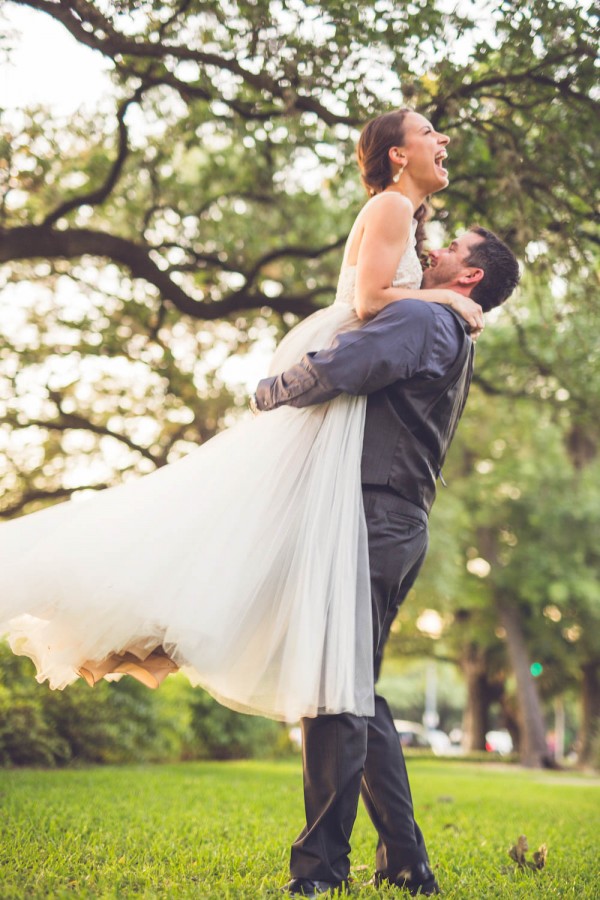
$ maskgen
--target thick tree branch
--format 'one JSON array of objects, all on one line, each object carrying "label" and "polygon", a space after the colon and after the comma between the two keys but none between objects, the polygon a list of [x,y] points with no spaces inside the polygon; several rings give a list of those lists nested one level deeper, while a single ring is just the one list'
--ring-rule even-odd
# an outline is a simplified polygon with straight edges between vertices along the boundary
[{"label": "thick tree branch", "polygon": [[43,258],[48,259],[61,258],[72,259],[87,255],[107,258],[128,268],[134,278],[140,278],[155,286],[162,297],[182,312],[196,318],[211,320],[223,318],[231,314],[267,306],[277,313],[289,312],[302,317],[308,315],[319,308],[315,301],[319,295],[329,295],[334,289],[330,286],[324,286],[297,294],[285,294],[271,298],[259,290],[246,288],[232,292],[218,302],[193,298],[171,279],[151,258],[149,249],[131,240],[94,230],[73,228],[62,231],[35,226],[24,226],[7,230],[0,229],[0,263],[23,259]]},{"label": "thick tree branch", "polygon": [[[139,445],[126,435],[113,431],[107,427],[92,422],[77,414],[69,414],[61,411],[59,419],[47,420],[31,418],[27,420],[26,427],[35,426],[51,431],[64,432],[74,430],[84,430],[99,436],[108,436],[124,444],[130,449],[139,453],[158,467],[161,463],[160,458],[156,456],[148,449]],[[12,422],[9,417],[5,417],[4,421]],[[17,421],[11,424],[22,426]]]},{"label": "thick tree branch", "polygon": [[[555,79],[538,71],[542,66],[537,66],[532,69],[510,74],[510,73],[485,78],[478,81],[465,82],[459,87],[444,96],[440,105],[444,106],[451,100],[462,99],[476,95],[482,96],[486,88],[504,87],[525,83],[531,83],[550,88],[569,99],[584,103],[595,110],[597,104],[593,98],[573,88],[569,79]],[[576,50],[569,55],[576,56]],[[544,101],[540,96],[539,103]]]},{"label": "thick tree branch", "polygon": [[247,285],[252,284],[256,277],[263,268],[270,263],[278,259],[289,257],[304,259],[316,259],[321,257],[344,246],[348,236],[344,235],[330,244],[317,248],[307,248],[292,246],[288,246],[275,249],[265,254],[258,259],[250,271],[245,274],[247,281]]},{"label": "thick tree branch", "polygon": [[111,193],[119,178],[129,152],[127,127],[124,120],[128,109],[133,103],[138,103],[147,87],[141,85],[131,97],[124,101],[119,107],[117,114],[118,132],[119,136],[118,145],[118,152],[105,181],[100,187],[88,193],[74,197],[60,204],[54,211],[47,215],[43,222],[44,227],[52,226],[56,221],[73,210],[83,205],[94,206],[103,203]]},{"label": "thick tree branch", "polygon": [[511,390],[502,385],[492,383],[488,381],[476,372],[473,375],[473,384],[476,384],[486,395],[495,396],[508,397],[512,399],[534,399],[533,395],[524,390]]},{"label": "thick tree branch", "polygon": [[[133,66],[126,66],[119,63],[119,70],[124,74],[142,79],[146,87],[169,87],[176,91],[186,103],[191,99],[204,101],[208,103],[217,101],[222,104],[245,120],[266,121],[283,116],[288,112],[283,106],[264,106],[259,109],[256,104],[243,102],[233,98],[228,98],[197,83],[186,82],[163,70],[160,75],[152,76],[146,71],[139,71]],[[214,115],[215,119],[228,117]]]},{"label": "thick tree branch", "polygon": [[11,503],[0,510],[0,519],[8,519],[23,511],[29,504],[47,500],[58,500],[72,496],[74,494],[84,490],[102,490],[112,486],[106,483],[86,485],[74,488],[60,488],[53,490],[38,490],[32,489],[23,493],[18,501]]}]

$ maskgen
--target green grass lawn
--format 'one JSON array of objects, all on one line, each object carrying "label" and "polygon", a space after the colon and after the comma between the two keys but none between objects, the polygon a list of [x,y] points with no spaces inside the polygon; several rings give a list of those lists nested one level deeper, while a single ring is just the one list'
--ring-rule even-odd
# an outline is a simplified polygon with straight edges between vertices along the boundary
[{"label": "green grass lawn", "polygon": [[[303,824],[300,761],[289,762],[192,763],[172,765],[53,771],[15,770],[0,772],[0,898],[76,897],[247,898],[277,896],[277,888],[287,880],[289,845]],[[513,768],[413,759],[409,764],[418,820],[426,836],[432,862],[446,898],[461,898],[600,897],[600,780],[566,773],[528,772]],[[353,833],[353,898],[408,897],[400,891],[359,887],[372,875],[375,835],[362,807]],[[506,851],[522,832],[528,837],[531,850],[546,842],[549,862],[543,871],[516,870]]]}]

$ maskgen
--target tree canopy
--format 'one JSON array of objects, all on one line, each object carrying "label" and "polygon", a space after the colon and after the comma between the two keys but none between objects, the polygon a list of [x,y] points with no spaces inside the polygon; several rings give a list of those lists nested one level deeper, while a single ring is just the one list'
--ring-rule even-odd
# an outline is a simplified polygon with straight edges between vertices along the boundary
[{"label": "tree canopy", "polygon": [[[436,0],[356,2],[281,0],[89,2],[81,0],[9,0],[50,17],[111,67],[113,92],[92,114],[82,110],[66,119],[39,105],[2,114],[0,141],[0,388],[1,518],[160,467],[205,440],[239,414],[244,390],[223,379],[224,358],[270,344],[297,320],[332,301],[344,240],[363,199],[354,160],[354,146],[364,121],[397,105],[411,105],[449,135],[449,188],[432,199],[431,245],[476,221],[504,237],[523,262],[524,276],[519,295],[494,315],[479,346],[474,389],[448,464],[450,489],[436,505],[431,561],[416,589],[416,610],[435,605],[448,625],[435,648],[472,670],[477,659],[514,692],[500,611],[510,609],[529,650],[548,662],[541,693],[550,697],[568,683],[591,689],[600,671],[600,646],[591,638],[600,615],[595,581],[598,559],[589,535],[598,524],[594,504],[599,442],[600,314],[593,292],[598,274],[597,194],[598,120],[596,73],[598,18],[590,3],[523,0],[449,8]],[[588,735],[600,713],[588,699]],[[490,567],[484,577],[477,573],[478,558]]]},{"label": "tree canopy", "polygon": [[[358,195],[351,159],[358,126],[393,103],[410,103],[451,136],[449,190],[436,202],[453,226],[478,217],[504,235],[521,254],[531,241],[547,244],[547,256],[583,264],[597,238],[591,227],[596,123],[593,97],[595,48],[593,15],[583,7],[544,0],[502,3],[485,30],[475,17],[444,11],[432,1],[401,5],[390,2],[185,2],[93,3],[80,0],[11,0],[54,17],[81,43],[104,55],[114,68],[114,113],[63,123],[49,121],[43,110],[30,111],[15,134],[9,126],[2,142],[9,169],[2,211],[0,261],[102,257],[145,284],[157,301],[196,318],[213,319],[262,307],[303,315],[331,297],[331,279]],[[300,172],[318,174],[317,186],[307,190]],[[247,228],[256,219],[261,229]]]}]

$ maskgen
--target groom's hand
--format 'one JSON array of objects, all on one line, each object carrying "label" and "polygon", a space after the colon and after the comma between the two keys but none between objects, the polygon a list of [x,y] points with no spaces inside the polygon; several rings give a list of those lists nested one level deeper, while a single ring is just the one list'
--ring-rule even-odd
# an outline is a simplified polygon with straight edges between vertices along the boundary
[{"label": "groom's hand", "polygon": [[256,393],[252,393],[249,398],[248,404],[251,411],[255,416],[259,414],[260,411],[258,407]]}]

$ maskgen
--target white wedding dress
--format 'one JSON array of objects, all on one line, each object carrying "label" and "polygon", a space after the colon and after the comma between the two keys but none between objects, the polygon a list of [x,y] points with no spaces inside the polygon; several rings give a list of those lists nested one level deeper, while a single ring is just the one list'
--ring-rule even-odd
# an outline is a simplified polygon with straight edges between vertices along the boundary
[{"label": "white wedding dress", "polygon": [[[67,502],[0,525],[0,634],[7,633],[12,650],[34,660],[38,680],[60,690],[82,675],[92,684],[100,677],[114,678],[129,672],[154,687],[176,667],[230,708],[292,722],[303,716],[347,711],[362,715],[373,714],[372,641],[367,539],[361,491],[360,468],[366,398],[342,395],[329,403],[304,409],[284,407],[244,419],[176,463],[78,502]],[[334,305],[311,316],[286,335],[273,357],[271,373],[278,373],[299,361],[305,352],[327,347],[337,333],[361,326],[354,309],[355,268],[343,266]],[[394,285],[418,288],[422,271],[414,248],[414,234],[398,266]]]}]

